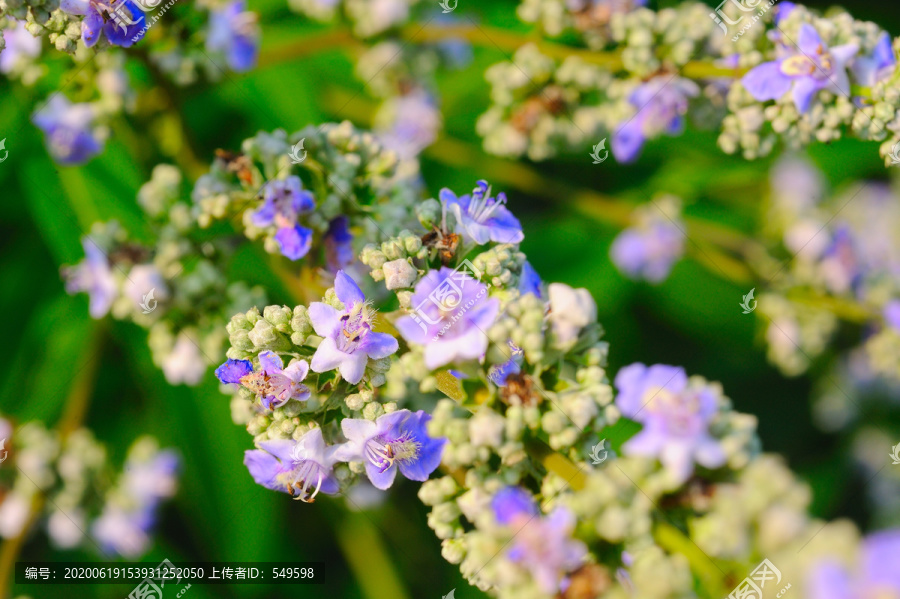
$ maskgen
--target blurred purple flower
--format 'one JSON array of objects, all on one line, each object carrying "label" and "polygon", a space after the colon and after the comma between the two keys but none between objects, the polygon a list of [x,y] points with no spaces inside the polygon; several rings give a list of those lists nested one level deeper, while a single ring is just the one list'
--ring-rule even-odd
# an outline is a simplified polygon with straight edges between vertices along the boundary
[{"label": "blurred purple flower", "polygon": [[809,571],[807,583],[807,596],[817,599],[834,599],[889,598],[900,597],[900,529],[892,529],[868,535],[861,543],[860,553],[855,569],[851,572],[839,559],[825,559],[814,565]]},{"label": "blurred purple flower", "polygon": [[309,318],[317,335],[324,337],[311,360],[311,367],[314,372],[322,373],[338,368],[342,377],[350,384],[357,384],[362,380],[368,359],[381,359],[395,353],[400,345],[392,335],[372,332],[375,313],[368,305],[362,292],[355,282],[342,270],[336,274],[334,287],[337,298],[344,304],[344,310],[340,312],[328,304],[317,302],[312,303],[309,308]]},{"label": "blurred purple flower", "polygon": [[327,233],[324,238],[325,254],[327,266],[330,271],[335,273],[339,271],[353,263],[355,256],[352,245],[353,236],[350,232],[348,226],[348,218],[345,216],[340,216],[330,221]]},{"label": "blurred purple flower", "polygon": [[886,304],[883,310],[883,316],[887,325],[900,332],[900,299],[893,299]]},{"label": "blurred purple flower", "polygon": [[624,416],[643,425],[643,429],[622,446],[625,455],[656,456],[680,483],[690,478],[695,462],[708,468],[716,468],[725,464],[725,455],[720,445],[709,433],[709,425],[719,409],[712,391],[706,388],[694,389],[689,387],[687,376],[682,368],[658,364],[649,367],[636,362],[624,368],[615,377],[615,385],[619,392],[615,402]]},{"label": "blurred purple flower", "polygon": [[530,293],[542,299],[542,280],[536,271],[528,261],[523,263],[519,279],[518,290],[523,295]]},{"label": "blurred purple flower", "polygon": [[227,361],[218,367],[215,371],[215,376],[224,384],[241,384],[241,378],[253,372],[253,366],[251,362],[247,360],[243,360],[227,359]]},{"label": "blurred purple flower", "polygon": [[320,428],[313,428],[298,441],[283,439],[260,442],[261,449],[245,451],[244,462],[255,482],[269,489],[287,493],[298,500],[311,503],[319,492],[333,494],[339,490],[339,485],[333,474],[333,466],[337,461],[335,455],[337,446],[326,447]]},{"label": "blurred purple flower", "polygon": [[25,28],[22,22],[11,20],[12,26],[0,31],[6,46],[0,53],[0,73],[10,73],[22,57],[31,58],[37,57],[41,50],[41,38],[32,36]]},{"label": "blurred purple flower", "polygon": [[109,310],[112,304],[118,296],[118,286],[109,265],[108,258],[98,246],[86,236],[81,242],[85,252],[85,259],[76,266],[62,268],[62,275],[66,282],[66,291],[71,294],[79,292],[87,292],[89,296],[89,314],[96,319],[102,318]]},{"label": "blurred purple flower", "polygon": [[438,271],[433,270],[417,282],[411,301],[414,311],[413,315],[400,317],[394,324],[407,342],[425,346],[425,364],[431,370],[456,361],[476,359],[484,355],[488,342],[486,331],[493,323],[499,310],[499,301],[495,298],[488,298],[486,286],[466,272],[456,271],[443,267]]},{"label": "blurred purple flower", "polygon": [[439,465],[443,448],[447,440],[430,438],[425,427],[432,416],[423,411],[400,410],[380,416],[374,421],[362,419],[345,419],[341,422],[343,434],[349,440],[336,451],[340,461],[364,461],[368,478],[377,489],[385,490],[391,486],[398,470],[409,480],[425,481]]},{"label": "blurred purple flower", "polygon": [[498,522],[505,525],[511,524],[522,517],[531,518],[540,513],[531,493],[519,486],[507,486],[496,493],[491,501],[491,507]]},{"label": "blurred purple flower", "polygon": [[248,71],[256,65],[260,36],[256,13],[245,11],[246,5],[246,0],[235,0],[219,8],[211,11],[209,27],[206,43],[207,50],[224,54],[231,69],[237,72]]},{"label": "blurred purple flower", "polygon": [[667,278],[675,262],[683,255],[685,236],[678,224],[654,208],[648,207],[638,212],[638,224],[621,232],[614,241],[610,251],[611,259],[620,270],[631,278],[641,278],[653,283],[658,283]]},{"label": "blurred purple flower", "polygon": [[816,93],[824,89],[850,97],[850,83],[846,71],[847,63],[858,53],[858,46],[854,44],[846,44],[830,48],[826,46],[813,26],[805,23],[801,26],[796,49],[784,44],[782,56],[775,61],[763,63],[749,71],[742,79],[743,85],[757,101],[777,100],[792,90],[794,103],[799,113],[806,113]]},{"label": "blurred purple flower", "polygon": [[610,149],[619,162],[630,163],[637,159],[646,141],[663,133],[672,136],[677,135],[682,131],[684,124],[683,115],[688,111],[688,99],[699,95],[699,88],[692,81],[678,77],[670,77],[658,76],[637,87],[629,98],[629,102],[638,110],[635,114],[618,127],[614,133]]},{"label": "blurred purple flower", "polygon": [[456,231],[480,246],[492,241],[499,243],[520,243],[524,237],[521,224],[506,207],[507,199],[502,191],[496,198],[490,196],[491,188],[485,180],[479,180],[476,187],[471,194],[458,197],[450,190],[444,187],[439,194],[440,201],[455,214],[457,224]]},{"label": "blurred purple flower", "polygon": [[269,183],[266,187],[263,205],[251,215],[251,222],[258,227],[277,226],[275,237],[283,256],[296,261],[308,253],[312,242],[312,230],[298,224],[298,217],[313,210],[315,203],[312,193],[303,189],[301,180],[295,176],[290,176],[285,179],[277,179]]},{"label": "blurred purple flower", "polygon": [[892,46],[892,37],[885,31],[879,39],[871,55],[858,57],[854,62],[851,68],[855,78],[862,86],[870,87],[887,78],[892,74],[896,66],[896,60]]},{"label": "blurred purple flower", "polygon": [[385,147],[395,151],[401,159],[407,160],[415,158],[427,147],[433,143],[442,125],[441,114],[432,95],[421,89],[417,89],[387,102],[376,117],[376,121],[385,124],[378,128],[379,136]]},{"label": "blurred purple flower", "polygon": [[103,145],[94,130],[95,113],[91,105],[86,103],[72,104],[61,94],[56,94],[38,111],[33,116],[33,121],[44,133],[48,151],[56,162],[65,165],[83,164],[92,158],[102,150]]}]

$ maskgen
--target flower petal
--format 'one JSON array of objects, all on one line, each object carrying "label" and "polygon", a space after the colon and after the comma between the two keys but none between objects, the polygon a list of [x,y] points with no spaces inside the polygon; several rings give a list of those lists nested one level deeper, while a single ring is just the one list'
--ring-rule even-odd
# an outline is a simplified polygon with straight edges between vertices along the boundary
[{"label": "flower petal", "polygon": [[336,309],[329,305],[321,302],[312,302],[308,309],[308,315],[311,323],[317,335],[324,337],[331,337],[335,336],[340,328],[340,314]]},{"label": "flower petal", "polygon": [[338,349],[334,340],[330,337],[326,337],[320,344],[310,363],[310,367],[314,372],[321,373],[333,370],[342,364],[349,356]]},{"label": "flower petal", "polygon": [[364,294],[354,280],[342,270],[336,274],[334,285],[335,292],[339,300],[344,304],[345,310],[349,311],[354,304],[365,302]]}]

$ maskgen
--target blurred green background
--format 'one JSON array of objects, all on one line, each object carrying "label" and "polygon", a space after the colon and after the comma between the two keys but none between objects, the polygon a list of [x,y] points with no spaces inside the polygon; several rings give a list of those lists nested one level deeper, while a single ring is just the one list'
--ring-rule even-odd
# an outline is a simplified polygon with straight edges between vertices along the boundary
[{"label": "blurred green background", "polygon": [[[440,543],[426,526],[426,510],[416,497],[417,485],[402,481],[382,506],[364,514],[348,510],[342,499],[324,498],[313,505],[298,504],[254,484],[242,463],[243,451],[252,445],[246,432],[231,422],[227,397],[219,393],[211,370],[198,388],[171,387],[150,360],[144,331],[133,324],[89,319],[86,296],[67,296],[58,269],[83,258],[80,238],[94,221],[116,219],[137,236],[145,227],[134,196],[155,163],[172,161],[159,150],[171,139],[158,122],[119,121],[103,154],[82,168],[56,167],[46,155],[39,131],[26,122],[38,98],[33,91],[0,81],[0,137],[7,136],[8,161],[0,165],[2,263],[0,297],[4,342],[0,348],[0,410],[22,422],[36,418],[53,427],[73,393],[90,398],[84,421],[109,448],[113,463],[121,465],[128,443],[144,432],[181,452],[184,464],[179,494],[163,511],[155,547],[144,561],[321,561],[323,586],[191,586],[189,597],[243,597],[438,598],[457,588],[457,598],[483,597],[440,557]],[[849,516],[866,527],[861,474],[853,469],[844,436],[818,433],[810,421],[811,376],[788,380],[766,363],[756,317],[742,315],[737,304],[750,287],[726,282],[712,266],[699,264],[693,247],[664,284],[654,287],[625,280],[608,260],[609,246],[617,230],[602,213],[610,207],[644,203],[659,190],[683,195],[688,215],[750,233],[756,228],[771,158],[751,163],[721,154],[715,144],[716,133],[691,127],[682,137],[653,140],[635,166],[591,165],[586,153],[541,164],[519,164],[482,155],[473,122],[489,103],[484,69],[508,57],[495,48],[478,46],[472,63],[462,70],[439,73],[438,82],[445,121],[444,137],[423,155],[422,169],[430,194],[445,186],[464,192],[480,177],[506,191],[526,233],[523,249],[543,279],[588,288],[595,297],[610,346],[610,374],[633,361],[684,365],[688,372],[721,381],[739,410],[756,414],[765,449],[781,454],[815,489],[814,512],[823,517]],[[352,73],[359,46],[318,49],[314,44],[329,27],[311,23],[289,11],[282,0],[250,0],[249,8],[260,13],[263,35],[261,66],[250,73],[178,90],[175,99],[200,161],[208,164],[217,148],[234,149],[259,130],[287,129],[348,117],[366,126],[376,104]],[[862,177],[886,178],[875,144],[845,141],[809,151],[834,186]],[[262,247],[248,245],[235,262],[235,276],[268,287],[271,303],[291,302],[274,276],[266,270]],[[514,16],[515,2],[460,0],[459,7],[491,27],[529,32]],[[98,560],[92,550],[53,552],[44,534],[36,534],[23,547],[19,560]],[[846,7],[858,18],[874,20],[896,36],[900,5],[866,0]],[[65,596],[122,597],[132,590],[126,585],[67,588]],[[136,61],[127,68],[135,80],[151,86],[148,74]],[[179,5],[164,18],[191,18],[192,5]],[[606,196],[607,204],[574,194],[573,190],[592,190]],[[58,596],[58,586],[31,591],[32,596]],[[533,177],[520,176],[523,165]],[[14,596],[33,587],[17,587]]]}]

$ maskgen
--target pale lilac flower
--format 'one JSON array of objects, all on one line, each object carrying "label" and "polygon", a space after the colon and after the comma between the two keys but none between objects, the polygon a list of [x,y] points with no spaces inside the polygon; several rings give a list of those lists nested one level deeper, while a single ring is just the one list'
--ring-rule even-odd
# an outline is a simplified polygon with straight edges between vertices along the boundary
[{"label": "pale lilac flower", "polygon": [[826,90],[850,97],[850,84],[846,69],[849,62],[858,52],[857,44],[846,44],[830,48],[825,45],[815,28],[805,22],[801,27],[797,40],[797,49],[784,43],[782,55],[776,60],[759,65],[748,72],[742,79],[743,85],[757,101],[777,100],[792,90],[792,97],[798,112],[805,113],[809,110],[812,100],[819,91]]},{"label": "pale lilac flower", "polygon": [[680,203],[677,198],[667,196],[635,210],[636,225],[623,230],[614,240],[610,250],[611,259],[618,269],[632,279],[643,279],[652,283],[658,283],[667,278],[675,262],[679,260],[684,252],[685,238],[678,214],[680,210]]},{"label": "pale lilac flower", "polygon": [[528,571],[544,592],[553,595],[566,587],[566,575],[583,564],[587,556],[587,548],[581,541],[571,538],[576,522],[573,514],[566,507],[558,507],[547,516],[540,516],[537,507],[527,491],[517,487],[506,487],[495,496],[491,504],[498,521],[510,527],[515,533],[506,554],[509,559]]},{"label": "pale lilac flower", "polygon": [[81,544],[85,536],[83,532],[86,526],[85,521],[85,515],[81,508],[67,508],[65,512],[61,510],[54,510],[47,520],[47,533],[54,546],[61,549],[70,549],[76,547]]},{"label": "pale lilac flower", "polygon": [[524,237],[520,221],[506,208],[507,198],[502,192],[495,198],[490,195],[491,188],[486,181],[480,179],[472,193],[458,197],[450,190],[444,187],[439,194],[440,201],[455,214],[457,224],[456,231],[480,246],[492,241],[499,243],[520,243]]},{"label": "pale lilac flower", "polygon": [[315,209],[315,204],[312,193],[303,189],[301,179],[296,176],[290,176],[285,179],[277,179],[267,184],[263,205],[251,215],[251,222],[258,227],[277,226],[275,238],[283,255],[292,260],[300,259],[309,252],[312,242],[312,230],[298,224],[298,217]]},{"label": "pale lilac flower", "polygon": [[319,492],[333,494],[339,490],[338,482],[333,473],[333,466],[337,461],[336,455],[337,446],[327,447],[320,428],[313,428],[298,441],[279,439],[260,443],[261,450],[246,450],[244,462],[255,482],[269,489],[287,493],[298,500],[311,503]]},{"label": "pale lilac flower", "polygon": [[108,258],[96,244],[88,238],[83,238],[82,243],[85,253],[85,259],[75,267],[62,268],[62,274],[66,282],[66,291],[71,294],[79,292],[87,292],[90,298],[89,307],[89,313],[93,318],[98,319],[106,315],[119,293],[118,285],[110,267]]},{"label": "pale lilac flower", "polygon": [[16,537],[22,533],[29,519],[32,500],[31,496],[18,492],[9,492],[5,494],[0,502],[0,537],[8,539]]},{"label": "pale lilac flower", "polygon": [[123,487],[147,509],[155,508],[163,499],[173,497],[177,489],[180,460],[177,453],[171,450],[159,450],[144,459],[129,458],[125,465],[122,480]]},{"label": "pale lilac flower", "polygon": [[416,481],[425,481],[438,466],[446,439],[433,439],[427,433],[426,425],[432,416],[423,411],[400,410],[377,417],[376,421],[345,418],[341,423],[343,434],[349,440],[336,451],[339,461],[363,461],[370,481],[377,489],[385,490],[392,485],[398,470],[408,479]]},{"label": "pale lilac flower", "polygon": [[900,596],[900,529],[891,529],[869,535],[862,541],[858,560],[852,571],[846,567],[841,559],[824,559],[810,569],[807,582],[807,596],[816,599],[848,599],[877,598],[892,599]]},{"label": "pale lilac flower", "polygon": [[432,270],[417,282],[412,298],[413,315],[400,317],[394,324],[408,342],[425,346],[425,364],[431,370],[455,362],[476,359],[484,354],[488,343],[487,330],[493,323],[499,310],[499,300],[487,297],[488,287],[467,273],[443,267],[440,271]]},{"label": "pale lilac flower", "polygon": [[[273,410],[285,404],[290,400],[305,401],[310,397],[310,389],[302,383],[309,371],[309,364],[304,360],[293,361],[287,368],[283,368],[283,362],[280,356],[270,351],[264,351],[259,354],[260,370],[242,375],[238,378],[239,382],[259,397],[262,404],[267,410]],[[229,365],[230,360],[218,368],[216,372],[218,377],[221,370],[224,377],[219,377],[222,382],[231,382],[237,374],[245,370],[246,366],[239,361],[235,364]]]},{"label": "pale lilac flower", "polygon": [[185,384],[191,386],[198,384],[207,370],[205,358],[192,338],[182,331],[177,337],[171,351],[162,361],[161,367],[166,378],[170,384]]},{"label": "pale lilac flower", "polygon": [[352,245],[353,236],[349,230],[347,216],[340,216],[331,220],[323,242],[325,249],[326,264],[329,270],[335,273],[351,265],[355,259],[355,254]]},{"label": "pale lilac flower", "polygon": [[113,552],[127,558],[136,558],[146,553],[150,546],[150,532],[154,526],[156,521],[153,510],[141,508],[128,510],[118,506],[107,504],[100,515],[94,522],[91,528],[92,534],[105,552]]},{"label": "pale lilac flower", "polygon": [[310,366],[314,372],[322,373],[338,368],[342,377],[350,384],[357,384],[362,380],[368,359],[381,359],[395,353],[399,346],[397,340],[389,334],[372,332],[375,313],[366,302],[364,295],[356,283],[343,270],[336,274],[334,287],[337,298],[345,305],[342,312],[325,303],[315,302],[310,305],[308,313],[315,332],[323,338],[312,359]]},{"label": "pale lilac flower", "polygon": [[[152,291],[154,300],[161,303],[169,297],[169,291],[165,281],[158,269],[153,264],[140,264],[132,267],[128,273],[126,285],[126,292],[137,308],[143,302],[143,298]],[[148,306],[152,308],[156,305],[148,297]]]},{"label": "pale lilac flower", "polygon": [[376,116],[376,122],[384,124],[378,128],[380,139],[385,147],[395,151],[402,160],[415,159],[423,150],[434,142],[442,125],[442,117],[433,97],[421,88],[387,102]]},{"label": "pale lilac flower", "polygon": [[146,19],[144,14],[132,0],[62,0],[59,7],[66,13],[74,15],[86,16],[82,22],[82,39],[87,47],[91,47],[97,43],[101,36],[105,36],[110,44],[127,48],[135,42],[134,37],[142,38]]},{"label": "pale lilac flower", "polygon": [[62,94],[55,94],[46,105],[33,115],[33,122],[45,133],[45,141],[49,152],[55,161],[64,165],[75,165],[87,162],[102,150],[103,144],[94,130],[95,111],[90,104],[85,103],[71,104]]},{"label": "pale lilac flower", "polygon": [[209,51],[224,54],[230,68],[235,71],[240,72],[249,70],[256,65],[260,34],[256,14],[245,10],[246,6],[245,0],[235,0],[219,8],[211,11],[209,29],[207,34],[206,47]]},{"label": "pale lilac flower", "polygon": [[41,49],[41,38],[32,36],[25,28],[23,23],[18,21],[12,21],[12,26],[0,31],[4,39],[6,47],[0,53],[0,72],[7,74],[12,72],[21,59],[29,59],[39,56]]},{"label": "pale lilac flower", "polygon": [[886,304],[883,310],[883,316],[887,325],[900,332],[900,299],[893,299]]},{"label": "pale lilac flower", "polygon": [[860,85],[870,87],[887,78],[893,73],[896,66],[896,61],[892,45],[892,37],[885,31],[879,39],[871,55],[858,57],[854,62],[851,68],[853,75]]},{"label": "pale lilac flower", "polygon": [[716,468],[725,464],[725,454],[718,442],[709,434],[709,425],[718,410],[716,398],[709,388],[691,388],[683,368],[658,364],[648,367],[638,362],[622,369],[615,378],[615,385],[618,390],[616,404],[624,416],[643,425],[642,431],[626,442],[622,449],[625,454],[657,457],[678,482],[683,482],[691,476],[695,462],[707,468]]},{"label": "pale lilac flower", "polygon": [[610,149],[619,162],[628,163],[637,159],[646,141],[664,133],[671,136],[680,134],[684,126],[684,114],[688,111],[688,99],[699,95],[699,88],[690,80],[677,77],[658,76],[637,87],[629,98],[629,103],[637,110],[636,114],[619,126],[613,135]]}]

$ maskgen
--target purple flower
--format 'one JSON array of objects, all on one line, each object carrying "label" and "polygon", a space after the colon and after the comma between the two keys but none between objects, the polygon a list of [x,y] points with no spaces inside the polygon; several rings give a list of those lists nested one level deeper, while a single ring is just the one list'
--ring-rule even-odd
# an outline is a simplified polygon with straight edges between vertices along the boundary
[{"label": "purple flower", "polygon": [[311,503],[320,491],[327,494],[336,494],[340,486],[333,474],[333,465],[338,461],[335,456],[338,446],[326,447],[320,428],[313,428],[297,442],[284,439],[260,442],[260,450],[249,450],[245,452],[244,462],[255,482],[269,489],[287,493],[298,500]]},{"label": "purple flower", "polygon": [[863,86],[870,87],[890,76],[896,65],[896,60],[892,46],[892,39],[888,33],[884,32],[876,44],[871,56],[858,57],[851,69],[856,80]]},{"label": "purple flower", "polygon": [[147,509],[155,508],[161,500],[174,496],[177,489],[177,481],[180,468],[180,459],[177,453],[171,450],[161,450],[156,452],[144,459],[129,458],[125,465],[122,486]]},{"label": "purple flower", "polygon": [[566,575],[582,565],[587,555],[587,548],[582,542],[572,538],[572,533],[575,527],[575,517],[567,508],[559,507],[546,516],[533,517],[538,512],[536,506],[529,506],[525,501],[527,493],[515,498],[510,491],[508,496],[502,497],[498,506],[497,497],[491,502],[496,515],[501,522],[517,529],[506,556],[513,562],[517,563],[530,574],[545,593],[553,595],[566,586]]},{"label": "purple flower", "polygon": [[409,480],[425,481],[438,466],[446,439],[434,439],[428,436],[426,426],[431,416],[423,411],[399,410],[379,417],[374,421],[362,419],[345,419],[341,422],[343,434],[349,441],[336,451],[340,461],[363,461],[370,481],[378,489],[385,490],[391,486],[398,470]]},{"label": "purple flower", "polygon": [[229,359],[215,370],[215,376],[224,384],[240,384],[243,377],[253,372],[253,366],[251,362],[247,360],[241,360]]},{"label": "purple flower", "polygon": [[491,501],[491,506],[498,522],[505,525],[509,525],[523,517],[530,519],[540,512],[531,494],[523,488],[516,486],[508,486],[497,492]]},{"label": "purple flower", "polygon": [[499,243],[520,243],[524,237],[520,223],[505,206],[507,199],[502,191],[496,198],[490,196],[491,188],[485,180],[479,180],[476,187],[471,194],[458,197],[450,190],[445,188],[440,191],[439,198],[444,205],[452,210],[456,217],[457,231],[477,244],[482,245],[492,241]]},{"label": "purple flower", "polygon": [[641,278],[653,283],[658,283],[667,278],[673,265],[684,253],[684,235],[677,225],[666,219],[651,219],[641,225],[623,230],[616,238],[611,246],[610,255],[612,260],[619,269],[631,278]]},{"label": "purple flower", "polygon": [[683,116],[687,111],[689,98],[697,96],[700,89],[692,81],[678,77],[669,78],[662,76],[658,76],[637,87],[629,98],[629,102],[637,109],[637,113],[620,126],[613,135],[611,150],[619,162],[628,163],[637,159],[646,141],[663,133],[672,136],[679,134],[683,128],[684,122]]},{"label": "purple flower", "polygon": [[807,112],[815,95],[821,90],[827,90],[849,96],[850,92],[850,85],[846,70],[847,63],[858,53],[857,44],[846,44],[829,49],[824,43],[816,30],[812,25],[804,23],[800,29],[797,42],[798,50],[785,45],[783,55],[779,59],[759,65],[747,73],[742,80],[743,85],[757,101],[777,100],[791,90],[795,106],[800,113]]},{"label": "purple flower", "polygon": [[819,265],[819,270],[827,288],[834,293],[842,294],[855,289],[862,280],[864,273],[864,266],[861,262],[859,247],[852,231],[847,225],[841,224],[836,226],[830,242],[823,252]]},{"label": "purple flower", "polygon": [[523,295],[530,293],[542,299],[542,293],[541,288],[542,282],[540,276],[528,261],[523,263],[519,279],[518,290]]},{"label": "purple flower", "polygon": [[33,115],[33,121],[44,133],[48,151],[56,162],[65,165],[73,165],[85,163],[101,151],[103,146],[93,129],[95,115],[92,107],[87,103],[71,104],[61,93],[53,96],[47,104]]},{"label": "purple flower", "polygon": [[427,147],[433,143],[442,124],[441,114],[432,96],[423,90],[417,89],[385,103],[385,109],[378,114],[376,121],[387,121],[387,126],[379,129],[379,135],[385,147],[395,151],[402,160],[414,159]]},{"label": "purple flower", "polygon": [[852,572],[838,559],[823,560],[811,568],[807,582],[808,596],[817,599],[859,599],[867,597],[878,597],[891,598],[900,596],[900,529],[890,529],[867,536],[861,543],[860,554],[855,568]]},{"label": "purple flower", "polygon": [[893,299],[886,304],[883,310],[883,317],[887,325],[900,332],[900,299]]},{"label": "purple flower", "polygon": [[118,286],[109,265],[108,258],[96,244],[88,238],[83,238],[82,243],[85,253],[85,259],[76,266],[62,269],[62,275],[66,282],[66,291],[71,294],[79,292],[87,292],[90,298],[89,309],[90,315],[96,319],[102,318],[109,310],[112,304],[118,296]]},{"label": "purple flower", "polygon": [[335,273],[339,271],[353,263],[355,256],[352,245],[353,236],[350,232],[348,226],[348,220],[346,216],[340,216],[330,221],[327,233],[324,238],[325,254],[327,266],[330,271]]},{"label": "purple flower", "polygon": [[87,47],[94,46],[103,34],[110,44],[123,47],[130,47],[134,42],[134,37],[142,37],[145,23],[145,15],[132,0],[61,0],[60,7],[64,12],[74,15],[86,16],[82,22],[82,39]]},{"label": "purple flower", "polygon": [[381,359],[395,353],[399,347],[396,339],[389,334],[372,332],[375,313],[366,302],[363,293],[354,281],[342,270],[336,274],[334,289],[337,297],[345,306],[342,312],[325,303],[315,302],[310,305],[308,313],[315,332],[323,338],[311,361],[311,367],[314,372],[325,372],[338,368],[342,377],[350,384],[358,384],[363,377],[368,359]]},{"label": "purple flower", "polygon": [[773,7],[773,23],[778,26],[797,6],[794,2],[781,2]]},{"label": "purple flower", "polygon": [[283,255],[292,260],[300,259],[308,253],[312,242],[312,230],[301,226],[297,223],[299,216],[314,210],[315,204],[312,193],[303,189],[301,180],[295,176],[290,176],[286,179],[273,180],[267,185],[263,205],[251,215],[251,222],[258,227],[276,226],[278,230],[274,237]]},{"label": "purple flower", "polygon": [[245,0],[235,0],[221,8],[211,11],[209,29],[206,42],[206,46],[209,51],[222,53],[226,56],[229,67],[233,70],[239,72],[247,71],[255,66],[257,58],[259,42],[259,31],[256,13],[245,11],[246,5]]},{"label": "purple flower", "polygon": [[153,510],[143,509],[125,509],[119,506],[107,505],[93,524],[91,530],[93,535],[105,552],[113,552],[128,558],[136,558],[146,553],[150,546],[150,538],[149,534],[155,524],[156,520]]},{"label": "purple flower", "polygon": [[466,272],[452,270],[444,267],[438,271],[433,270],[417,282],[411,301],[414,311],[412,315],[399,318],[394,325],[408,342],[425,346],[425,365],[432,370],[453,362],[480,358],[484,353],[488,345],[487,330],[493,323],[499,310],[499,300],[487,297],[487,287]]},{"label": "purple flower", "polygon": [[[267,409],[273,410],[283,405],[292,399],[305,402],[310,396],[310,389],[301,383],[307,376],[309,369],[308,363],[304,360],[294,361],[284,370],[282,358],[269,350],[259,353],[260,371],[247,373],[238,378],[238,382],[260,397],[262,405]],[[239,363],[247,361],[234,361],[230,360],[216,370],[216,374],[222,382],[227,383],[232,382],[235,376],[247,368]],[[238,363],[234,366],[229,366],[230,361]],[[220,370],[224,376],[219,376]]]},{"label": "purple flower", "polygon": [[725,455],[719,444],[709,433],[709,425],[718,410],[716,398],[709,388],[691,388],[684,370],[678,367],[659,365],[648,367],[638,362],[622,369],[614,380],[619,393],[615,402],[624,416],[643,425],[643,430],[623,445],[623,452],[628,455],[656,456],[680,483],[688,479],[692,473],[694,461],[708,468],[717,468],[725,463]]},{"label": "purple flower", "polygon": [[21,57],[33,58],[39,56],[41,49],[41,38],[32,36],[25,28],[23,23],[13,20],[12,26],[0,31],[6,46],[0,54],[0,73],[10,73],[15,68]]}]

